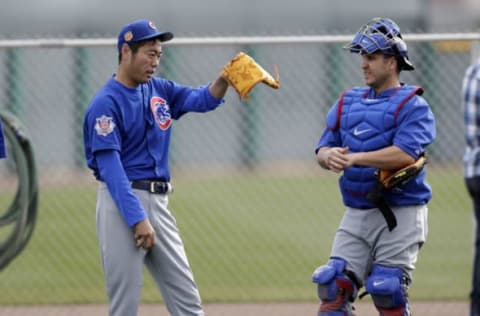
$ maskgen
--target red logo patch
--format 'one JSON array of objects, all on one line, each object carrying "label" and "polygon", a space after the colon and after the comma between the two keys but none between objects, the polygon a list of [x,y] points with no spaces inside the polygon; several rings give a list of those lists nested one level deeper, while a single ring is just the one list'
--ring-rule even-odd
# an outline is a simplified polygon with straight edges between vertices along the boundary
[{"label": "red logo patch", "polygon": [[151,98],[150,103],[151,110],[154,116],[155,121],[159,128],[163,130],[167,130],[170,126],[172,121],[171,118],[170,110],[168,105],[164,99],[160,97],[155,96]]}]

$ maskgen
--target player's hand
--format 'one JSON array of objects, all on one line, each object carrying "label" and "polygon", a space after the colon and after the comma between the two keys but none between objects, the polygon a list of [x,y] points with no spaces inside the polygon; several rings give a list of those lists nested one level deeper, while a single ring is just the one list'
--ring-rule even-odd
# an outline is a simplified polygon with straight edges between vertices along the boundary
[{"label": "player's hand", "polygon": [[138,222],[134,227],[134,236],[136,244],[137,247],[141,247],[145,249],[149,249],[153,247],[155,243],[155,232],[151,224],[148,219]]},{"label": "player's hand", "polygon": [[334,172],[339,173],[341,172],[350,165],[349,159],[348,159],[347,155],[349,148],[347,147],[334,147],[325,152],[325,163],[328,169]]}]

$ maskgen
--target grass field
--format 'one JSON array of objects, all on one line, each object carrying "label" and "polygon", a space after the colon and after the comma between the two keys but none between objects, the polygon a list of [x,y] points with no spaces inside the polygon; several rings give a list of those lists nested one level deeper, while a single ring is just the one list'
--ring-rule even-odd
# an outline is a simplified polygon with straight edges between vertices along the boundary
[{"label": "grass field", "polygon": [[[324,173],[316,173],[309,176],[277,176],[248,173],[190,179],[184,176],[174,178],[175,191],[170,198],[171,209],[175,213],[204,302],[240,302],[317,301],[315,287],[309,280],[315,267],[325,262],[328,256],[333,235],[343,212],[337,186],[337,177]],[[33,237],[25,251],[0,273],[0,304],[45,304],[102,303],[106,300],[95,235],[95,213],[96,184],[92,183],[83,186],[41,187],[39,218]],[[434,190],[434,196],[429,207],[430,237],[421,252],[410,296],[416,300],[466,300],[469,291],[472,250],[472,215],[461,172],[454,169],[445,171],[431,170],[428,178]],[[151,279],[146,276],[143,302],[159,302],[160,297]],[[4,202],[9,196],[1,196]]]}]

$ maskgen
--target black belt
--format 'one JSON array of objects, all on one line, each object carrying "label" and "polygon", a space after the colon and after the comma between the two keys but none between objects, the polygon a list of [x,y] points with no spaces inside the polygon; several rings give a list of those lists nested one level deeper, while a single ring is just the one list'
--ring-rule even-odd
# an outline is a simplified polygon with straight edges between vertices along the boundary
[{"label": "black belt", "polygon": [[390,207],[387,203],[383,195],[383,186],[380,182],[376,182],[376,183],[372,191],[367,194],[367,198],[372,201],[379,210],[385,219],[388,227],[389,231],[392,231],[397,225],[397,223],[395,215]]},{"label": "black belt", "polygon": [[158,194],[165,194],[173,192],[173,188],[169,182],[160,181],[142,180],[134,180],[136,181],[132,181],[132,188],[137,189],[148,191],[148,192]]}]

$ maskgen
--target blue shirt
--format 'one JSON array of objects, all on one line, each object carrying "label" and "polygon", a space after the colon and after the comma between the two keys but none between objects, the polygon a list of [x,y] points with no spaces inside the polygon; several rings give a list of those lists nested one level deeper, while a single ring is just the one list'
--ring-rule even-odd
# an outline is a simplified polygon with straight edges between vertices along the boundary
[{"label": "blue shirt", "polygon": [[471,178],[476,176],[480,176],[480,95],[480,60],[475,64],[471,65],[466,71],[464,78],[462,87],[464,120],[465,131],[466,149],[464,155],[464,176],[467,178]]},{"label": "blue shirt", "polygon": [[211,95],[207,86],[195,88],[181,85],[165,79],[156,77],[134,88],[129,88],[112,78],[104,85],[90,103],[86,113],[83,126],[85,153],[87,164],[98,180],[106,182],[110,192],[125,220],[131,226],[147,217],[137,198],[133,194],[129,185],[130,181],[144,179],[170,181],[170,176],[168,160],[172,120],[178,119],[187,112],[206,112],[214,109],[223,103],[223,99],[218,100]]}]

